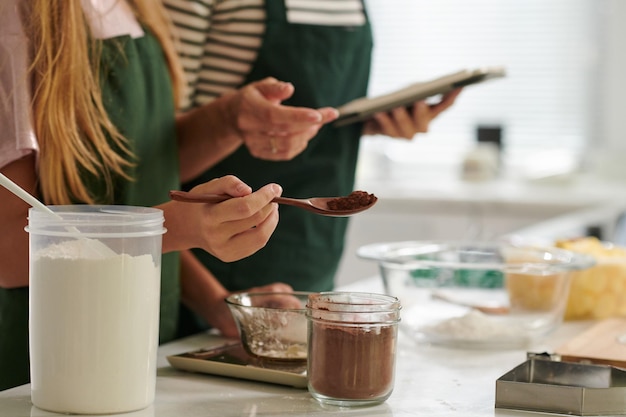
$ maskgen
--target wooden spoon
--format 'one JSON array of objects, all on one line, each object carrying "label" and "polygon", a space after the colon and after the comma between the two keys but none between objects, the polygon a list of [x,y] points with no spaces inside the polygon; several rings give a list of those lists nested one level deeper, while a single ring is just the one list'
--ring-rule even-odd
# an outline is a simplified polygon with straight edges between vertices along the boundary
[{"label": "wooden spoon", "polygon": [[[372,207],[377,202],[377,197],[362,191],[355,191],[348,196],[342,197],[323,197],[303,199],[299,199],[283,197],[276,197],[271,201],[281,204],[295,206],[317,214],[336,217],[344,217],[359,213]],[[219,203],[234,198],[228,195],[208,194],[192,193],[181,191],[170,191],[169,195],[172,200],[183,202],[198,203]]]}]

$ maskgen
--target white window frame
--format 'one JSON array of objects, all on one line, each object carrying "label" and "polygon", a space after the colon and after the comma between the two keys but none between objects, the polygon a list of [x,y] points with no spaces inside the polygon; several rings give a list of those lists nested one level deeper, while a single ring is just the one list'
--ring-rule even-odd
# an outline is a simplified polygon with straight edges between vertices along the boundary
[{"label": "white window frame", "polygon": [[[584,165],[584,159],[591,157],[598,144],[611,148],[624,146],[621,139],[626,117],[615,108],[625,108],[623,65],[626,55],[623,46],[626,32],[620,25],[626,15],[626,3],[618,0],[439,0],[401,0],[385,1],[369,0],[368,7],[374,31],[375,46],[369,96],[381,94],[422,79],[428,79],[463,68],[490,65],[506,65],[509,71],[508,79],[466,88],[453,107],[433,122],[428,135],[418,135],[411,143],[382,137],[368,137],[363,140],[358,173],[360,179],[418,175],[417,171],[446,171],[455,175],[464,155],[475,145],[475,127],[480,124],[502,124],[505,144],[503,158],[509,168],[526,167],[540,153],[561,152],[561,163]],[[556,37],[563,32],[563,42],[577,48],[578,54],[570,54],[548,66],[546,71],[559,72],[577,87],[584,84],[575,95],[568,97],[568,89],[549,91],[550,86],[537,64],[530,63],[524,68],[524,60],[516,60],[515,55],[479,53],[462,44],[465,37],[480,46],[480,37],[514,45],[523,41],[518,30],[518,39],[506,39],[507,35],[497,35],[509,24],[501,17],[485,27],[483,32],[470,37],[474,12],[484,14],[507,7],[527,14],[547,5],[555,16],[537,15],[537,28],[527,27],[528,33],[539,32],[542,24],[558,24],[560,6],[573,14],[562,20],[561,25],[568,23],[586,25],[582,30],[563,25],[550,33]],[[515,101],[534,85],[549,92],[541,99],[548,100],[553,93],[554,103],[539,103],[536,118],[562,116],[562,122],[546,129],[539,119],[534,126],[532,117],[522,120],[508,113],[515,111]],[[438,53],[435,45],[454,29],[457,33],[443,46],[458,45],[457,51]],[[419,63],[406,58],[408,51],[421,51],[423,56],[436,56],[427,60],[422,57]],[[450,11],[459,13],[453,26],[439,23]],[[541,58],[541,50],[527,52]],[[522,121],[524,134],[517,128]],[[545,40],[546,49],[553,43]],[[429,21],[438,23],[428,28]],[[577,123],[577,129],[569,129]]]}]

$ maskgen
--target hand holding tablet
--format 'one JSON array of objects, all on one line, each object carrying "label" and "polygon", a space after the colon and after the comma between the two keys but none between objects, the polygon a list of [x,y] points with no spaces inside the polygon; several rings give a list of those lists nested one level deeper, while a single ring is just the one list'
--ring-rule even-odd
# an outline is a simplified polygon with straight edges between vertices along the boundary
[{"label": "hand holding tablet", "polygon": [[368,119],[375,113],[388,111],[396,107],[407,106],[413,103],[430,97],[447,93],[455,89],[493,79],[505,77],[506,72],[504,67],[487,67],[470,70],[466,69],[428,81],[415,83],[391,93],[371,98],[365,97],[354,100],[338,108],[340,117],[333,123],[337,127]]}]

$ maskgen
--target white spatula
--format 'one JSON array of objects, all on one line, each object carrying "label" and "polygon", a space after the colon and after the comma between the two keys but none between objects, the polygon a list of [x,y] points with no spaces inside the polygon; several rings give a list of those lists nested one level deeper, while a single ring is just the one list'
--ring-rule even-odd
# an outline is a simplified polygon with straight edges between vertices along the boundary
[{"label": "white spatula", "polygon": [[[0,185],[1,185],[31,206],[38,210],[49,214],[58,219],[62,219],[59,215],[14,182],[3,174],[0,172]],[[93,255],[103,258],[111,257],[116,255],[116,253],[106,245],[97,239],[88,239],[83,237],[78,239],[84,240],[89,249],[93,252]],[[67,230],[80,236],[80,231],[74,227],[68,227]]]}]

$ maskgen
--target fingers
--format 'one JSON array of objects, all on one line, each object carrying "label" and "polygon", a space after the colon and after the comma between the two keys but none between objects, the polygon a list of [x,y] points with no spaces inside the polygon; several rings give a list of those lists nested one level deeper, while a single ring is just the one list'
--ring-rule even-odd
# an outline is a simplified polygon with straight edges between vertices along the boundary
[{"label": "fingers", "polygon": [[430,123],[433,118],[433,110],[425,101],[421,101],[414,104],[412,114],[415,125],[415,133],[427,133],[429,128]]},{"label": "fingers", "polygon": [[[264,247],[278,224],[278,204],[272,203],[267,217],[261,220],[257,220],[260,216],[256,216],[252,222],[257,224],[253,227],[243,227],[243,231],[235,234],[228,240],[228,245],[226,250],[223,251],[217,256],[225,262],[230,262],[238,260],[248,256]],[[239,221],[236,230],[242,229],[240,226],[251,224],[247,221]],[[262,211],[264,213],[268,211],[265,207]]]},{"label": "fingers", "polygon": [[[262,221],[269,213],[272,209],[272,199],[282,194],[282,187],[277,184],[268,184],[255,192],[235,198],[230,199],[218,204],[211,205],[212,210],[211,214],[220,219],[222,223],[241,221],[244,226],[236,226],[241,229],[250,228],[256,226],[256,222]],[[209,185],[216,181],[228,178],[229,176],[205,183],[205,185]],[[195,193],[202,185],[195,187],[192,191]]]},{"label": "fingers", "polygon": [[264,146],[261,150],[261,152],[256,155],[258,158],[273,161],[285,161],[290,160],[304,151],[308,145],[308,141],[312,138],[306,137],[301,139],[289,138],[288,139],[277,137],[269,137],[269,147]]},{"label": "fingers", "polygon": [[[393,120],[393,124],[395,128],[396,137],[408,139],[412,139],[417,132],[426,132],[426,130],[421,130],[422,127],[419,123],[419,119],[414,118],[406,107],[399,107],[392,110],[391,115]],[[425,103],[421,102],[417,105]]]},{"label": "fingers", "polygon": [[[283,189],[277,184],[268,184],[253,193],[243,197],[229,200],[223,203],[224,215],[226,221],[254,221],[259,214],[263,209],[270,210],[270,205],[273,198],[281,195]],[[254,227],[257,223],[252,223],[249,227]],[[262,215],[260,217],[266,217]]]},{"label": "fingers", "polygon": [[[319,123],[324,124],[334,120],[340,115],[336,108],[326,107],[317,109],[318,115],[311,111],[312,109],[301,107],[293,107],[285,106],[286,109],[299,109],[291,115],[285,116],[278,112],[274,123],[279,123],[283,120],[286,120],[287,124],[291,124],[292,120],[300,121],[304,123]],[[276,104],[277,104],[291,97],[296,89],[291,83],[279,81],[272,77],[268,77],[253,84],[262,96]]]},{"label": "fingers", "polygon": [[412,139],[418,133],[427,133],[432,116],[430,107],[423,100],[415,103],[411,108],[402,107],[394,108],[391,112],[382,114],[376,119],[383,131],[383,134],[396,138]]},{"label": "fingers", "polygon": [[443,96],[440,102],[432,106],[431,105],[432,118],[436,117],[442,112],[452,106],[462,90],[461,88],[455,90]]},{"label": "fingers", "polygon": [[316,124],[318,128],[327,123],[333,121],[338,118],[339,114],[338,110],[331,107],[327,107],[316,109],[301,107],[286,106],[280,105],[272,108],[268,117],[270,122],[276,131],[287,133],[295,133],[309,128]]},{"label": "fingers", "polygon": [[234,197],[220,203],[191,203],[170,201],[159,206],[164,212],[166,226],[170,231],[164,239],[163,252],[201,248],[225,262],[230,262],[244,258],[263,248],[279,223],[278,204],[271,201],[282,194],[282,187],[277,184],[268,184],[252,194],[250,187],[234,176],[230,175],[194,187],[191,193],[208,193],[227,194]]},{"label": "fingers", "polygon": [[293,288],[289,284],[281,282],[274,282],[266,285],[254,287],[246,291],[250,292],[293,292]]},{"label": "fingers", "polygon": [[279,294],[275,292],[272,292],[257,298],[255,305],[261,306],[269,308],[293,309],[301,309],[305,307],[297,296],[290,294]]},{"label": "fingers", "polygon": [[390,137],[412,139],[417,131],[417,122],[413,119],[405,107],[399,107],[388,113],[378,113],[374,115],[374,119],[379,130],[379,133]]},{"label": "fingers", "polygon": [[231,262],[250,255],[265,246],[268,240],[278,224],[278,204],[271,202],[273,198],[279,196],[282,192],[282,188],[277,184],[268,184],[255,192],[239,198],[234,198],[221,203],[208,206],[206,215],[209,220],[213,222],[204,229],[207,250],[215,256],[226,262]]},{"label": "fingers", "polygon": [[301,135],[307,131],[316,133],[322,126],[337,119],[339,115],[337,109],[330,107],[315,109],[279,105],[271,108],[264,122],[264,132],[271,132],[285,137],[290,136]]},{"label": "fingers", "polygon": [[259,134],[255,138],[249,137],[246,142],[248,150],[253,157],[260,159],[271,161],[284,161],[292,159],[306,149],[308,142],[315,134],[306,132],[298,135],[291,135],[286,137],[279,134],[270,132],[270,133]]},{"label": "fingers", "polygon": [[424,101],[420,101],[413,104],[412,108],[399,107],[394,109],[387,113],[377,113],[371,119],[367,121],[364,127],[364,134],[381,134],[396,138],[401,138],[412,139],[418,133],[427,133],[431,122],[440,114],[452,106],[462,89],[456,89],[451,92],[443,96],[440,102],[434,105],[429,105]]},{"label": "fingers", "polygon": [[279,81],[273,78],[267,78],[253,84],[253,85],[263,97],[273,102],[280,102],[285,100],[292,96],[295,90],[293,84],[286,82]]},{"label": "fingers", "polygon": [[335,108],[329,107],[325,107],[323,108],[319,108],[318,111],[322,115],[322,119],[321,123],[324,124],[328,123],[335,120],[339,117],[339,111]]},{"label": "fingers", "polygon": [[269,143],[269,147],[262,146],[260,154],[256,155],[257,157],[268,160],[281,161],[290,160],[300,154],[308,147],[309,141],[315,138],[322,126],[322,125],[334,120],[338,117],[338,112],[334,109],[332,109],[323,116],[323,122],[319,124],[315,124],[299,132],[293,134],[287,135],[279,133],[275,135],[271,133],[268,134]]},{"label": "fingers", "polygon": [[290,83],[282,82],[272,78],[268,78],[248,85],[233,95],[231,99],[230,114],[236,115],[236,124],[238,133],[252,155],[257,158],[275,161],[292,159],[307,147],[308,141],[312,139],[323,125],[332,121],[338,117],[338,111],[330,106],[317,109],[281,105],[282,101],[292,96],[295,87]]},{"label": "fingers", "polygon": [[224,194],[236,197],[240,197],[251,194],[252,190],[250,187],[234,175],[228,175],[223,177],[214,179],[212,180],[194,187],[193,192],[207,193],[212,194]]},{"label": "fingers", "polygon": [[251,138],[247,141],[248,149],[252,156],[261,159],[273,161],[278,161],[291,160],[307,148],[308,142],[316,136],[321,126],[315,125],[297,134],[285,135],[280,133],[270,132],[260,135],[254,139]]},{"label": "fingers", "polygon": [[249,118],[241,124],[241,137],[251,155],[257,158],[276,161],[283,160],[289,160],[302,152],[307,147],[308,143],[317,133],[324,123],[334,118],[334,110],[326,110],[322,112],[312,109],[283,106],[274,106],[266,110],[265,116],[259,104],[254,113],[255,120]]},{"label": "fingers", "polygon": [[[233,317],[226,303],[220,303],[209,311],[205,318],[213,327],[219,330],[222,336],[230,338],[239,338],[239,332]],[[276,282],[269,284],[251,288],[241,291],[237,291],[237,293],[248,292],[280,292],[285,293],[294,292],[291,286],[285,283]],[[292,308],[302,308],[298,300],[296,299],[297,304]]]},{"label": "fingers", "polygon": [[334,120],[338,117],[338,111],[333,108],[323,108],[319,110],[322,117],[322,123],[309,124],[307,128],[294,133],[274,130],[253,134],[247,134],[244,140],[251,155],[257,158],[272,161],[281,161],[290,160],[305,150],[308,146],[308,142],[316,136],[323,124],[327,123]]},{"label": "fingers", "polygon": [[224,223],[218,228],[209,228],[206,232],[208,241],[204,249],[224,262],[231,262],[239,260],[249,256],[264,247],[278,224],[278,204],[272,203],[269,209],[265,208],[256,214],[251,218],[243,220]]},{"label": "fingers", "polygon": [[[298,131],[313,124],[322,122],[323,118],[319,111],[315,109],[304,107],[284,106],[279,103],[292,94],[290,94],[283,98],[271,97],[267,96],[269,90],[278,89],[277,85],[268,85],[256,83],[244,87],[241,91],[241,102],[238,110],[243,113],[239,122],[241,130],[248,131],[272,130],[290,133]],[[285,87],[285,91],[292,91],[294,87],[289,84],[289,88]]]}]

